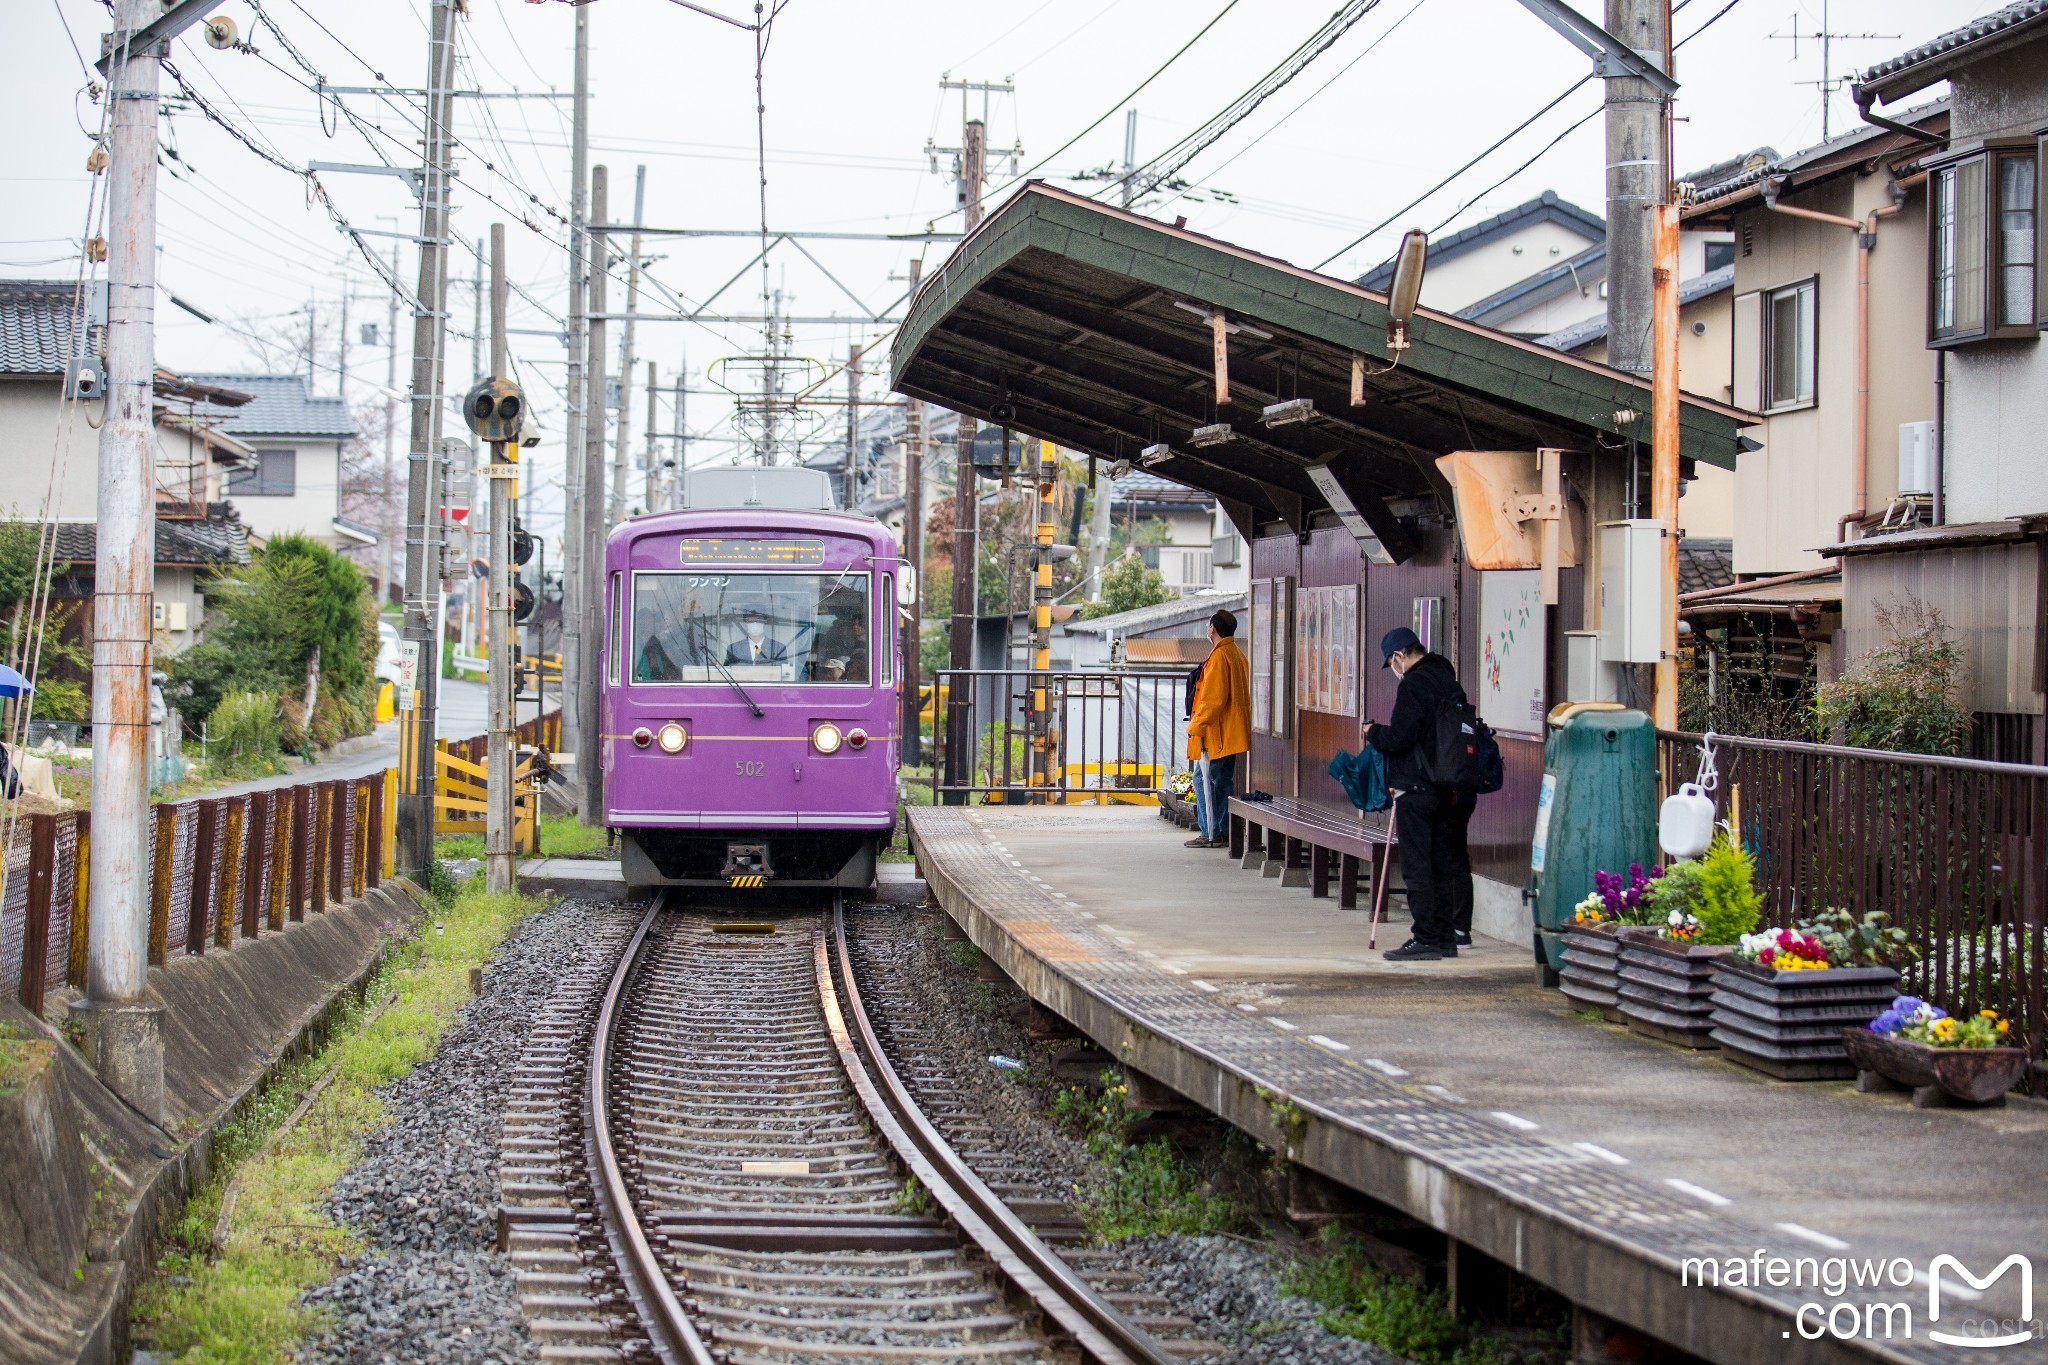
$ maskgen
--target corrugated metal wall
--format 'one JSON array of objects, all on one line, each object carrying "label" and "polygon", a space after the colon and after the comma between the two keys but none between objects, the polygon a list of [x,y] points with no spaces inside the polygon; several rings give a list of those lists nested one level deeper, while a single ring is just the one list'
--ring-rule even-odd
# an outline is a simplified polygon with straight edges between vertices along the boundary
[{"label": "corrugated metal wall", "polygon": [[1868,554],[1844,556],[1844,661],[1847,666],[1883,642],[1876,611],[1884,605],[1914,597],[1935,608],[1970,658],[1969,709],[1978,712],[2040,714],[2043,708],[2034,673],[2040,548],[2030,542],[1895,554]]}]

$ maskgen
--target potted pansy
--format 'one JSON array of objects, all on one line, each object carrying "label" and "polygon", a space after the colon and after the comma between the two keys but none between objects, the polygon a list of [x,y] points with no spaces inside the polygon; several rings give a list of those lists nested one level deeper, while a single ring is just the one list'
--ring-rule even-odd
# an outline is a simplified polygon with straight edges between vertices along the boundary
[{"label": "potted pansy", "polygon": [[1169,774],[1160,799],[1163,815],[1184,827],[1191,827],[1194,821],[1194,774],[1186,770],[1180,770]]},{"label": "potted pansy", "polygon": [[1914,1108],[1966,1105],[2003,1105],[2007,1093],[2026,1070],[2027,1053],[2010,1042],[2011,1023],[1992,1008],[1959,1018],[1916,996],[1900,995],[1868,1025],[1843,1030],[1843,1043],[1848,1057],[1858,1069],[1858,1090],[1911,1089]]},{"label": "potted pansy", "polygon": [[1785,1080],[1845,1079],[1856,1074],[1840,1040],[1843,1027],[1863,1025],[1879,1015],[1896,993],[1900,969],[1916,955],[1904,931],[1893,926],[1882,911],[1856,916],[1848,910],[1830,909],[1787,928],[1774,928],[1741,935],[1733,953],[1717,961],[1712,993],[1712,1037],[1731,1059]]},{"label": "potted pansy", "polygon": [[1577,905],[1565,929],[1564,967],[1560,975],[1560,990],[1577,1004],[1600,1011],[1610,1022],[1622,1022],[1619,1010],[1619,932],[1644,923],[1644,897],[1663,875],[1663,868],[1634,863],[1623,873],[1596,871],[1593,891]]},{"label": "potted pansy", "polygon": [[1630,1029],[1675,1045],[1699,1049],[1714,1049],[1711,995],[1716,961],[1732,953],[1741,936],[1756,929],[1761,904],[1754,887],[1754,864],[1748,853],[1722,835],[1701,859],[1672,863],[1642,898],[1647,922],[1645,931],[1625,936],[1621,941],[1619,1008]]}]

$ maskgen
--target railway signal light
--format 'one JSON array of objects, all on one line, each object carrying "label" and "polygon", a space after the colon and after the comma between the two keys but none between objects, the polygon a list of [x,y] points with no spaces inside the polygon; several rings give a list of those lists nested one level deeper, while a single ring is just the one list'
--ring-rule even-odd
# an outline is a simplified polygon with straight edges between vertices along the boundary
[{"label": "railway signal light", "polygon": [[526,407],[520,386],[508,378],[494,377],[479,382],[464,399],[463,410],[467,425],[478,438],[495,443],[516,442],[519,438]]},{"label": "railway signal light", "polygon": [[530,617],[536,606],[536,598],[532,589],[522,580],[515,580],[513,587],[513,616],[515,624],[524,622]]},{"label": "railway signal light", "polygon": [[536,543],[535,539],[522,525],[515,521],[512,534],[512,563],[516,566],[523,566],[530,561],[535,551]]}]

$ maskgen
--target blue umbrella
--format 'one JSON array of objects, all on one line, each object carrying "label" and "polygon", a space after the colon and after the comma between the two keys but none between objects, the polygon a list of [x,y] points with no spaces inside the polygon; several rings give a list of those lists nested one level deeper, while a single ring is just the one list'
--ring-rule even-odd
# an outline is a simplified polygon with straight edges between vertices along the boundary
[{"label": "blue umbrella", "polygon": [[34,688],[27,678],[11,667],[0,665],[0,698],[9,698],[18,697],[25,692],[32,692]]}]

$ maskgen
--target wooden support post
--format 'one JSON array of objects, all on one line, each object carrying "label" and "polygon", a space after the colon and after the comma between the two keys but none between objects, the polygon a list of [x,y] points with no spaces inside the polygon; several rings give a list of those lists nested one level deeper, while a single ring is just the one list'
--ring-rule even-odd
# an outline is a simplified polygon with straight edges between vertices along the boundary
[{"label": "wooden support post", "polygon": [[282,931],[286,925],[287,909],[288,874],[294,834],[292,822],[293,806],[290,792],[280,792],[271,800],[268,818],[271,829],[270,850],[265,862],[266,880],[268,884],[266,924],[274,931]]},{"label": "wooden support post", "polygon": [[380,885],[383,878],[386,852],[384,844],[385,809],[385,784],[381,776],[365,779],[369,811],[369,843],[371,855],[366,861],[366,883],[370,888]]},{"label": "wooden support post", "polygon": [[240,891],[245,817],[245,800],[226,797],[222,802],[225,815],[225,825],[216,917],[216,944],[223,948],[231,947],[234,934],[237,899]]},{"label": "wooden support post", "polygon": [[1343,910],[1357,909],[1359,882],[1360,860],[1357,855],[1345,853],[1340,855],[1338,876],[1339,894],[1339,908]]},{"label": "wooden support post", "polygon": [[45,991],[52,909],[52,895],[55,877],[56,817],[48,814],[31,815],[29,873],[19,986],[19,1001],[36,1016],[41,1017]]},{"label": "wooden support post", "polygon": [[352,817],[352,846],[354,851],[350,879],[350,893],[352,899],[361,899],[366,889],[370,846],[369,827],[369,783],[365,780],[359,780],[350,784],[349,788]]},{"label": "wooden support post", "polygon": [[213,890],[219,835],[219,801],[200,800],[196,812],[194,872],[188,914],[186,952],[201,956],[206,948],[209,915],[214,901]]},{"label": "wooden support post", "polygon": [[346,828],[349,813],[346,809],[341,780],[324,783],[328,804],[330,829],[327,896],[330,901],[338,904],[346,898],[345,886],[348,840],[351,831]]},{"label": "wooden support post", "polygon": [[90,924],[89,876],[91,832],[90,812],[80,812],[73,817],[75,824],[75,862],[73,896],[70,927],[71,931],[67,967],[67,980],[71,986],[82,989],[86,982]]},{"label": "wooden support post", "polygon": [[1313,898],[1327,898],[1328,894],[1330,875],[1329,860],[1330,852],[1319,845],[1310,845],[1310,890]]},{"label": "wooden support post", "polygon": [[148,934],[148,963],[153,966],[163,966],[168,956],[169,919],[175,869],[177,807],[166,804],[154,806],[152,845],[151,901]]}]

